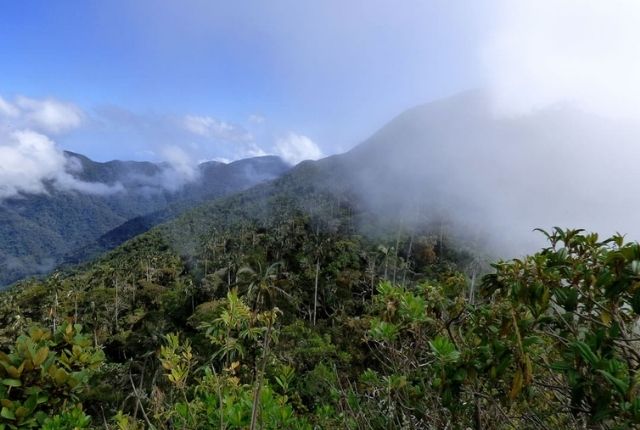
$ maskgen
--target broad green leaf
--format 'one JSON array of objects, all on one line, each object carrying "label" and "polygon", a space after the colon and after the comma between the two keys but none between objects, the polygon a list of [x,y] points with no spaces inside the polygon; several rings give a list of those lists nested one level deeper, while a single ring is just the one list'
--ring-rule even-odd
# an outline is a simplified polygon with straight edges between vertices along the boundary
[{"label": "broad green leaf", "polygon": [[22,382],[19,380],[18,379],[6,378],[1,381],[3,385],[11,387],[20,387],[22,386]]},{"label": "broad green leaf", "polygon": [[3,407],[0,411],[0,417],[10,420],[15,420],[16,417],[15,416],[14,412],[6,407]]}]

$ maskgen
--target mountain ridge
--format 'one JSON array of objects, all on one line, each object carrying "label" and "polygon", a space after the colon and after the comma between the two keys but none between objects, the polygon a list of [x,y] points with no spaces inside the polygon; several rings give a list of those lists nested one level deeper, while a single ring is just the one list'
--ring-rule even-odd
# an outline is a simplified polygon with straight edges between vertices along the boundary
[{"label": "mountain ridge", "polygon": [[[587,164],[626,163],[634,159],[623,154],[634,143],[633,134],[616,131],[619,123],[596,118],[578,110],[557,108],[514,117],[496,115],[488,98],[481,92],[472,91],[412,108],[395,117],[369,138],[345,153],[300,163],[274,180],[255,186],[247,185],[240,194],[229,193],[223,201],[206,199],[203,190],[194,190],[203,203],[185,211],[154,212],[130,217],[98,235],[78,253],[65,252],[69,262],[83,261],[83,255],[95,256],[149,228],[180,214],[176,220],[160,228],[167,233],[169,242],[174,241],[185,249],[193,248],[186,230],[196,236],[209,228],[214,219],[224,224],[229,222],[222,214],[232,212],[238,217],[262,221],[280,210],[278,201],[286,201],[311,216],[329,206],[350,206],[360,217],[354,223],[364,226],[376,219],[395,220],[408,227],[426,225],[464,237],[466,242],[480,244],[487,251],[497,256],[524,252],[537,246],[541,240],[530,231],[537,227],[548,228],[553,225],[581,225],[595,231],[606,231],[603,216],[617,216],[614,224],[630,230],[630,219],[622,217],[623,212],[610,211],[585,199],[587,190],[613,190],[624,175],[610,176],[604,169],[595,173],[580,167]],[[219,172],[234,166],[241,176],[256,178],[253,164],[239,161],[228,165],[205,163],[205,172],[211,168],[211,178],[229,177]],[[608,192],[608,203],[620,207],[625,203],[623,196]],[[601,150],[613,137],[618,145]],[[276,159],[266,157],[258,162],[268,164]],[[540,173],[535,181],[529,180],[535,172]],[[220,207],[232,203],[232,208]]]},{"label": "mountain ridge", "polygon": [[[45,273],[66,260],[68,255],[74,255],[74,261],[79,262],[97,254],[89,253],[84,254],[79,251],[98,240],[101,236],[133,219],[150,214],[163,213],[162,217],[151,217],[144,226],[151,227],[161,220],[165,220],[202,201],[242,190],[262,181],[270,180],[287,171],[290,167],[276,156],[256,157],[231,163],[203,163],[199,165],[197,177],[173,191],[163,188],[160,175],[165,167],[157,163],[114,160],[106,162],[96,162],[83,155],[67,152],[67,156],[78,164],[74,177],[82,181],[103,183],[108,185],[121,184],[122,190],[103,195],[61,190],[50,187],[47,194],[22,195],[0,201],[0,286],[9,284],[25,276]],[[114,236],[109,243],[112,248],[132,236]],[[140,225],[133,233],[138,234],[143,232]],[[98,253],[108,249],[100,246]]]}]

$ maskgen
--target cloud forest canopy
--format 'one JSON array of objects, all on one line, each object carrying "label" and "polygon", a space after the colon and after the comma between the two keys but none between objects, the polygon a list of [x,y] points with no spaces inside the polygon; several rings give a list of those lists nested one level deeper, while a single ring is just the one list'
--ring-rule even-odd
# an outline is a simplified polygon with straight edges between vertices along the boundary
[{"label": "cloud forest canopy", "polygon": [[[408,138],[452,112],[437,104],[407,112],[355,150],[343,155],[301,164],[279,178],[226,197],[202,204],[127,242],[89,264],[39,280],[21,282],[0,296],[4,355],[3,422],[21,428],[44,426],[55,428],[116,425],[122,428],[440,428],[448,425],[476,428],[569,428],[631,426],[640,422],[640,402],[637,398],[637,319],[638,245],[616,236],[606,240],[579,231],[558,229],[547,232],[548,247],[529,257],[486,266],[482,236],[471,237],[455,217],[447,219],[427,206],[407,206],[406,194],[390,193],[420,171],[408,170],[403,177],[394,167],[400,156],[416,155],[398,148],[385,170],[366,156],[385,149],[401,129]],[[476,130],[519,130],[511,123],[487,126],[488,116],[462,116]],[[367,175],[377,174],[376,188],[365,189]],[[391,216],[391,202],[401,216]],[[447,108],[461,99],[443,102]]]},{"label": "cloud forest canopy", "polygon": [[640,428],[640,250],[636,195],[640,134],[640,4],[635,0],[449,0],[270,2],[171,1],[37,2],[3,3],[0,24],[0,430],[346,429],[611,430]]},{"label": "cloud forest canopy", "polygon": [[[208,233],[198,233],[199,245],[187,259],[173,251],[164,226],[142,235],[75,273],[59,273],[43,281],[24,282],[1,295],[3,362],[3,423],[21,428],[56,428],[100,426],[101,419],[123,428],[314,428],[438,428],[450,424],[476,428],[569,428],[625,426],[640,421],[640,400],[636,398],[637,350],[633,332],[637,319],[638,244],[625,244],[620,236],[602,241],[595,235],[557,229],[548,234],[549,248],[524,259],[498,263],[481,284],[474,259],[425,231],[403,231],[371,241],[356,232],[349,203],[326,206],[325,218],[307,215],[268,192],[283,211],[262,220],[235,211],[252,196],[223,199],[224,204],[205,210],[214,222],[217,214],[231,216],[234,223],[214,223]],[[195,226],[184,216],[172,225],[187,230]]]}]

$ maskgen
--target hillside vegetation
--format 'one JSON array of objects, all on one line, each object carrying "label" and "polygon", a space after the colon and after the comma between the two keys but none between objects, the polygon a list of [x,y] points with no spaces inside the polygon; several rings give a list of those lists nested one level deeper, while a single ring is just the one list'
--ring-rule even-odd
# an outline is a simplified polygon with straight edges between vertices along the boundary
[{"label": "hillside vegetation", "polygon": [[[639,424],[637,323],[640,310],[640,245],[624,243],[621,236],[602,241],[596,235],[558,229],[548,233],[549,247],[527,258],[497,263],[481,281],[482,265],[471,252],[464,251],[439,230],[411,228],[374,219],[344,194],[331,194],[300,179],[313,176],[315,167],[303,165],[282,179],[206,205],[134,239],[91,264],[38,281],[26,281],[0,296],[2,332],[0,423],[7,428],[305,429],[470,428],[478,429],[549,428],[627,428]],[[379,235],[364,234],[363,221],[368,219]]]},{"label": "hillside vegetation", "polygon": [[188,209],[208,199],[219,197],[246,189],[256,184],[279,176],[289,169],[278,157],[261,157],[243,160],[229,164],[212,162],[200,164],[198,178],[176,190],[165,189],[162,183],[162,175],[166,166],[151,163],[114,161],[105,163],[98,163],[80,155],[68,153],[67,156],[77,160],[82,169],[77,175],[78,179],[88,182],[113,185],[120,184],[124,191],[103,195],[96,195],[50,188],[46,194],[36,195],[23,195],[0,202],[0,288],[29,275],[46,274],[62,263],[77,263],[89,260],[160,223],[173,218]]},{"label": "hillside vegetation", "polygon": [[[640,429],[640,335],[640,245],[618,235],[605,239],[584,231],[557,228],[539,232],[543,249],[527,257],[495,261],[491,246],[525,237],[518,230],[548,208],[548,217],[574,206],[568,197],[551,209],[548,198],[565,183],[533,184],[536,193],[520,192],[528,172],[516,176],[498,165],[485,175],[467,162],[483,159],[480,169],[494,165],[481,147],[472,146],[486,138],[499,150],[517,150],[509,143],[529,134],[529,120],[492,121],[468,95],[408,111],[352,151],[313,162],[303,162],[278,178],[221,198],[209,199],[190,209],[132,219],[79,251],[78,263],[97,255],[92,261],[59,270],[44,278],[22,280],[0,296],[0,429],[338,429]],[[536,146],[525,147],[519,157],[542,163],[549,157]],[[513,193],[512,185],[520,191],[509,207],[500,203]],[[465,127],[448,129],[453,114]]]}]

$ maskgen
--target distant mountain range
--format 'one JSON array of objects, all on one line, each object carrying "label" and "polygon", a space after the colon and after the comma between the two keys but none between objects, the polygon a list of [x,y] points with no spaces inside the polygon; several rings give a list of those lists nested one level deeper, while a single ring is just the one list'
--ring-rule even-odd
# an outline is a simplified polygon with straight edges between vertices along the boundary
[{"label": "distant mountain range", "polygon": [[50,186],[47,194],[22,195],[0,202],[0,286],[9,284],[26,276],[46,273],[64,262],[77,263],[114,247],[160,222],[168,220],[182,211],[204,201],[246,189],[261,182],[276,178],[288,170],[289,166],[278,157],[270,156],[250,158],[230,163],[206,162],[199,165],[194,180],[181,184],[169,183],[174,179],[165,165],[147,162],[117,161],[99,163],[79,154],[67,152],[66,156],[76,159],[80,167],[75,176],[81,181],[122,185],[122,191],[104,195],[59,190]]},{"label": "distant mountain range", "polygon": [[337,212],[349,211],[353,226],[366,234],[379,234],[386,219],[398,229],[429,225],[436,233],[459,237],[460,242],[502,257],[536,249],[540,235],[531,232],[535,227],[576,226],[609,234],[615,229],[639,237],[633,201],[623,190],[636,180],[638,126],[596,117],[573,108],[557,107],[515,117],[493,115],[489,100],[480,92],[469,92],[407,110],[350,152],[300,164],[291,169],[277,157],[259,157],[226,164],[212,162],[200,165],[200,179],[186,184],[177,191],[159,191],[164,165],[126,162],[96,163],[76,154],[68,154],[82,161],[81,179],[112,184],[120,181],[127,191],[106,196],[59,192],[8,200],[0,206],[0,283],[6,284],[29,274],[44,273],[63,262],[80,264],[157,225],[166,242],[182,256],[192,254],[205,236],[217,229],[233,230],[234,226],[249,222],[271,228],[298,214],[327,220],[328,226]]}]

